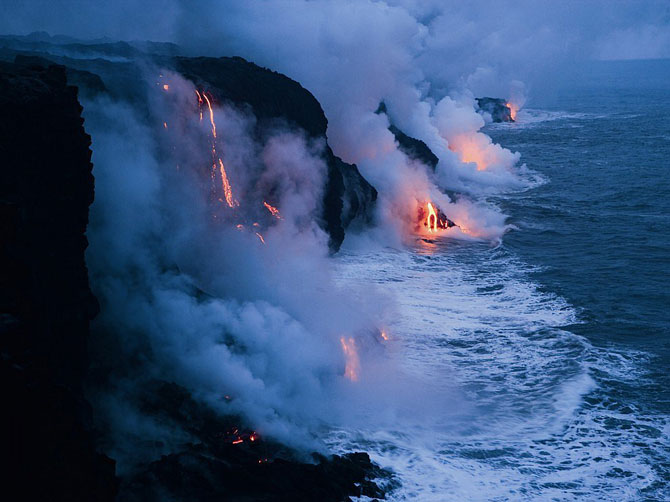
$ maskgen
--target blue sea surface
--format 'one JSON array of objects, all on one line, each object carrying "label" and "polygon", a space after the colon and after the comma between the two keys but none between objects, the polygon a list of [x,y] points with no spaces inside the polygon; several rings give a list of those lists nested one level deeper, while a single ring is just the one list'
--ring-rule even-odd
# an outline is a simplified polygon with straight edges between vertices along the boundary
[{"label": "blue sea surface", "polygon": [[414,250],[343,251],[338,260],[339,280],[375,286],[395,296],[399,314],[390,327],[389,351],[402,369],[424,383],[438,405],[403,415],[402,410],[389,423],[377,422],[376,427],[333,431],[331,444],[342,451],[366,449],[374,460],[393,471],[399,484],[391,500],[459,501],[567,500],[670,501],[670,146],[670,61],[595,62],[576,68],[549,91],[534,93],[514,124],[491,124],[484,129],[494,141],[522,155],[522,162],[546,181],[524,191],[491,197],[487,200],[501,209],[514,227],[499,246],[450,240],[427,245],[419,242]]}]

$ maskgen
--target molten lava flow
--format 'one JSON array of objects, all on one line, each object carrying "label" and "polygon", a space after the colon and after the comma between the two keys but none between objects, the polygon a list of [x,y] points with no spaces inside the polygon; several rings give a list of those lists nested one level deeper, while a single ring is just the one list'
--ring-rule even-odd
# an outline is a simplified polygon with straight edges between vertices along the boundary
[{"label": "molten lava flow", "polygon": [[278,219],[281,219],[281,217],[278,209],[275,207],[264,201],[263,204],[268,211],[275,217]]},{"label": "molten lava flow", "polygon": [[434,208],[432,204],[428,201],[427,208],[427,215],[425,223],[425,226],[427,226],[429,232],[433,232],[437,230],[438,226],[438,218],[437,213]]},{"label": "molten lava flow", "polygon": [[360,362],[354,338],[350,337],[349,338],[341,337],[340,340],[346,361],[345,370],[345,377],[353,381],[357,381],[360,370]]},{"label": "molten lava flow", "polygon": [[456,225],[451,221],[450,221],[442,211],[430,202],[428,202],[424,205],[419,207],[417,219],[417,231],[420,233],[426,232],[431,235],[438,234],[441,230],[445,230]]},{"label": "molten lava flow", "polygon": [[385,341],[388,341],[389,339],[389,337],[387,333],[383,330],[382,330],[380,334],[381,334],[381,338]]},{"label": "molten lava flow", "polygon": [[212,128],[212,134],[215,139],[217,136],[216,129],[216,125],[214,119],[213,113],[213,109],[211,103],[209,99],[205,93],[202,94],[207,104],[209,112],[211,126]]},{"label": "molten lava flow", "polygon": [[199,117],[201,122],[203,119],[203,114],[202,110],[203,100],[201,94],[197,91],[199,90],[195,90],[195,92],[198,98],[199,112]]},{"label": "molten lava flow", "polygon": [[211,174],[213,181],[217,171],[221,179],[221,185],[226,204],[231,208],[239,205],[239,202],[234,199],[231,185],[228,176],[221,158],[217,155],[216,144],[217,136],[216,123],[215,123],[211,101],[205,92],[201,92],[194,90],[198,99],[198,104],[200,112],[200,122],[203,118],[203,105],[206,103],[208,110],[211,127],[212,139],[211,153],[212,157],[212,172]]},{"label": "molten lava flow", "polygon": [[169,90],[169,86],[168,84],[164,84],[163,87],[164,90],[167,91]]},{"label": "molten lava flow", "polygon": [[513,121],[516,121],[517,111],[518,113],[519,108],[518,106],[510,102],[508,102],[504,104],[510,110],[510,114]]},{"label": "molten lava flow", "polygon": [[263,244],[265,244],[265,241],[263,237],[260,233],[256,232],[255,233],[256,235]]},{"label": "molten lava flow", "polygon": [[233,207],[238,204],[233,198],[232,191],[225,169],[222,161],[219,157],[219,168],[222,181],[222,187],[224,192],[225,200],[229,207]]}]

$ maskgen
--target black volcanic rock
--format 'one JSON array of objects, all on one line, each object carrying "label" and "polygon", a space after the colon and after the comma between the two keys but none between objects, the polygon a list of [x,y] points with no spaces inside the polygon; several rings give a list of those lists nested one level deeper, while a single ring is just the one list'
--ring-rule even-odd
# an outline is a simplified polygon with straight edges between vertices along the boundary
[{"label": "black volcanic rock", "polygon": [[[425,142],[407,135],[393,124],[389,125],[389,131],[393,133],[395,139],[398,143],[399,149],[410,158],[421,162],[435,170],[439,161],[438,157],[432,152]],[[387,108],[384,102],[381,102],[375,113],[380,114],[382,113],[387,114]]]},{"label": "black volcanic rock", "polygon": [[477,103],[480,111],[489,113],[491,115],[493,122],[497,123],[502,122],[515,122],[511,114],[511,110],[507,105],[505,100],[501,98],[481,97],[483,98],[476,98]]},{"label": "black volcanic rock", "polygon": [[2,236],[0,244],[0,352],[1,387],[3,395],[2,436],[3,493],[19,495],[12,500],[113,501],[117,490],[114,461],[95,451],[93,435],[87,429],[91,409],[83,397],[82,380],[88,364],[87,349],[90,319],[97,314],[98,304],[90,290],[84,256],[89,206],[93,199],[93,182],[89,136],[85,133],[76,88],[67,85],[65,68],[54,66],[43,68],[0,63],[0,221]]},{"label": "black volcanic rock", "polygon": [[[222,417],[195,401],[185,389],[173,383],[155,382],[143,398],[143,409],[163,423],[186,431],[192,439],[191,443],[142,467],[123,483],[118,500],[130,502],[174,500],[205,501],[214,500],[241,501],[339,502],[349,500],[350,495],[384,498],[384,491],[377,486],[374,479],[389,480],[389,474],[373,464],[365,452],[330,457],[314,454],[310,464],[296,459],[291,451],[281,445],[234,426],[239,417]],[[230,439],[245,438],[237,444]],[[257,439],[250,442],[250,433]]]},{"label": "black volcanic rock", "polygon": [[411,158],[419,161],[430,167],[434,171],[439,161],[438,157],[434,154],[426,144],[422,141],[409,136],[393,125],[388,128],[394,135],[401,151]]}]

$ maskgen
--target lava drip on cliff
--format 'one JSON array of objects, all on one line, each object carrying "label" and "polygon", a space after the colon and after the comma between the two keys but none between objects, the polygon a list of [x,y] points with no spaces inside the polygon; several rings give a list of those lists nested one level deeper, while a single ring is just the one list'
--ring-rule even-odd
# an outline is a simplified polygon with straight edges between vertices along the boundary
[{"label": "lava drip on cliff", "polygon": [[[217,132],[212,103],[210,98],[205,91],[200,92],[195,90],[198,102],[200,121],[203,121],[203,107],[206,103],[211,129],[211,145],[212,167],[211,175],[213,183],[212,190],[213,197],[221,202],[225,201],[226,204],[231,208],[239,206],[239,202],[234,198],[232,188],[225,167],[221,158],[217,152]],[[222,192],[223,198],[216,196]],[[216,185],[220,177],[220,186]]]}]

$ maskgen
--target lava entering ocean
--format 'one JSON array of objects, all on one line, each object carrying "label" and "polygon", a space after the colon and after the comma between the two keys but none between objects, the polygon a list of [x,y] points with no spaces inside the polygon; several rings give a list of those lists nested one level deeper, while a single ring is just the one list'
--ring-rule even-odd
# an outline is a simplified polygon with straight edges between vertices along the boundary
[{"label": "lava entering ocean", "polygon": [[444,213],[438,208],[434,206],[430,201],[419,207],[417,220],[419,233],[427,232],[429,234],[434,235],[441,231],[455,226],[455,223],[448,219]]},{"label": "lava entering ocean", "polygon": [[516,121],[517,114],[520,108],[519,106],[511,102],[506,102],[505,105],[508,109],[509,108],[512,121]]}]

